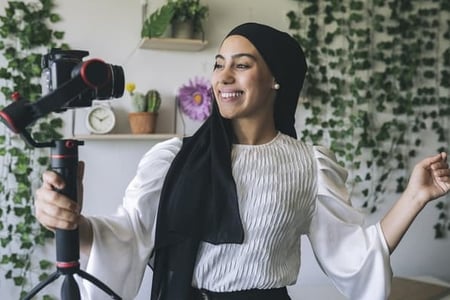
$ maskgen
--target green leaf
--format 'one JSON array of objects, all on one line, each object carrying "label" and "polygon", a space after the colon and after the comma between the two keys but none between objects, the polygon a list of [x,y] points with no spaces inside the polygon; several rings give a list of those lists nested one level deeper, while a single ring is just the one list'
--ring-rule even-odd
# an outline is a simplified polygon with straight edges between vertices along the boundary
[{"label": "green leaf", "polygon": [[61,17],[57,14],[55,13],[51,13],[49,18],[52,23],[56,23],[60,21],[61,21]]},{"label": "green leaf", "polygon": [[142,28],[141,33],[141,37],[150,37],[148,38],[156,37],[160,37],[166,30],[171,22],[174,15],[174,6],[172,2],[168,2],[159,9],[150,15],[145,21]]},{"label": "green leaf", "polygon": [[54,266],[54,263],[47,260],[40,260],[39,263],[40,268],[46,270],[44,269],[48,269]]},{"label": "green leaf", "polygon": [[45,281],[47,278],[48,280],[49,274],[45,272],[42,272],[39,276],[39,278],[38,278],[40,282]]},{"label": "green leaf", "polygon": [[8,246],[12,240],[11,236],[9,234],[8,236],[4,238],[0,238],[0,244],[2,248],[6,248],[6,246]]},{"label": "green leaf", "polygon": [[10,257],[7,255],[2,255],[2,259],[0,260],[0,264],[6,264],[10,263]]},{"label": "green leaf", "polygon": [[18,276],[13,278],[14,282],[15,285],[18,286],[23,286],[26,281],[26,279],[22,276]]},{"label": "green leaf", "polygon": [[436,239],[440,239],[445,237],[444,232],[441,224],[440,223],[436,223],[434,226],[435,232],[434,238]]},{"label": "green leaf", "polygon": [[445,207],[445,205],[443,201],[439,201],[436,205],[436,206],[439,210],[443,210]]}]

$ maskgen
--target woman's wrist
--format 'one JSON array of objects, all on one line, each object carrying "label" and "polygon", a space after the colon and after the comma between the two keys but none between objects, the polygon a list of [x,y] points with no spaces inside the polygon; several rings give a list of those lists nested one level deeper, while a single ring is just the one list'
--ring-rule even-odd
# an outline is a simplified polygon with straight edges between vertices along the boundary
[{"label": "woman's wrist", "polygon": [[429,201],[430,199],[427,198],[424,194],[419,191],[411,191],[407,188],[404,192],[401,198],[401,200],[405,201],[409,204],[407,206],[415,210],[419,210],[419,211],[423,209]]},{"label": "woman's wrist", "polygon": [[383,232],[391,254],[395,249],[415,218],[424,207],[428,201],[428,199],[419,193],[407,189],[383,218],[380,223]]}]

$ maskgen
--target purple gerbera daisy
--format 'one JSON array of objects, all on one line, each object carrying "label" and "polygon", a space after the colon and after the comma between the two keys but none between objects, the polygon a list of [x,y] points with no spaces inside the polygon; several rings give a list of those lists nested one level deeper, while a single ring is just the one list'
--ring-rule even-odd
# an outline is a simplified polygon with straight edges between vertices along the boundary
[{"label": "purple gerbera daisy", "polygon": [[177,98],[179,107],[183,113],[193,120],[199,121],[203,121],[211,114],[211,110],[212,102],[210,91],[210,84],[208,80],[204,78],[195,77],[194,80],[190,79],[188,84],[184,85],[179,89]]}]

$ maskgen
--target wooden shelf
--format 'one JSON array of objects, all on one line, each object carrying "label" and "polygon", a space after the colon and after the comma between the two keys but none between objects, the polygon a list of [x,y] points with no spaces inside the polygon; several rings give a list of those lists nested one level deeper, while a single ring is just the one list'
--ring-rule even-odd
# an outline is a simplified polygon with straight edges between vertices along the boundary
[{"label": "wooden shelf", "polygon": [[85,135],[78,135],[74,136],[74,139],[83,140],[164,140],[180,136],[176,134],[103,134],[105,135],[97,134],[87,134]]},{"label": "wooden shelf", "polygon": [[172,50],[187,51],[199,51],[206,47],[208,41],[197,39],[190,39],[168,38],[143,38],[140,43],[139,47],[142,49]]}]

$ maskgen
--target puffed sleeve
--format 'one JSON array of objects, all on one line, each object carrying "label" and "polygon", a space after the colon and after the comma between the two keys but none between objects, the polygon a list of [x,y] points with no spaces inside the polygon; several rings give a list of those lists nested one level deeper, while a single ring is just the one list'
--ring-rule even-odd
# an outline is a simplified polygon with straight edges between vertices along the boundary
[{"label": "puffed sleeve", "polygon": [[389,251],[379,223],[369,226],[364,225],[364,215],[351,206],[348,192],[345,183],[347,176],[346,170],[338,164],[333,153],[324,147],[315,147],[314,151],[318,166],[318,194],[316,211],[313,217],[308,235],[312,248],[320,266],[335,285],[348,299],[361,300],[378,300],[387,299],[389,294],[392,276]]},{"label": "puffed sleeve", "polygon": [[[138,165],[136,174],[126,189],[122,204],[114,215],[105,217],[89,217],[93,230],[93,245],[87,263],[86,271],[103,282],[124,299],[134,299],[139,289],[148,259],[154,245],[154,234],[156,218],[160,195],[165,176],[173,159],[178,152],[182,143],[179,138],[174,138],[155,145],[144,155]],[[87,281],[83,279],[83,299],[111,299],[108,295]]]}]

